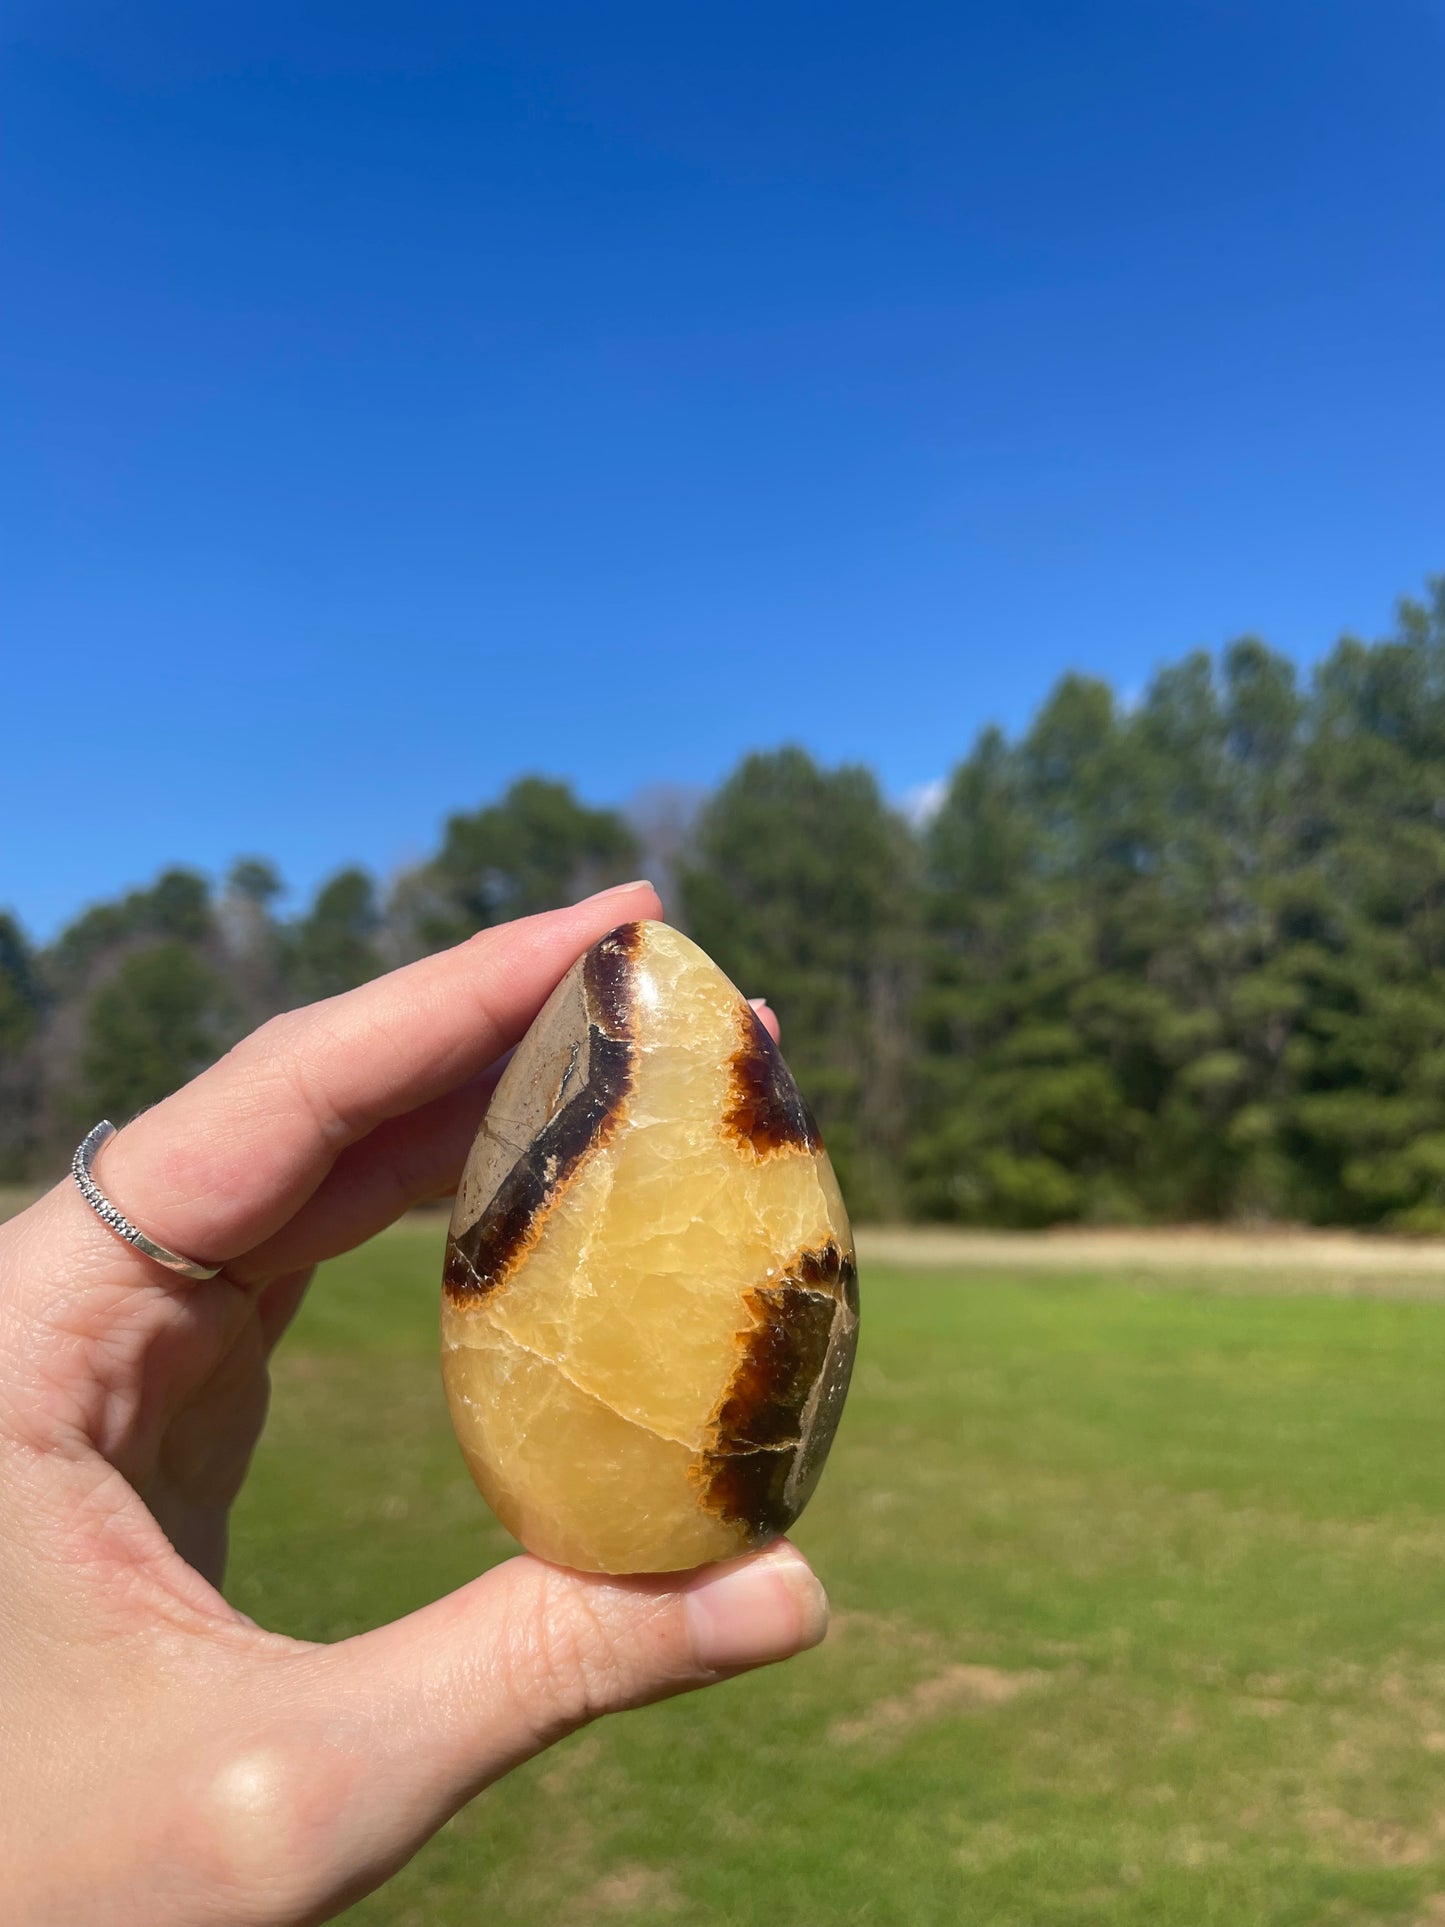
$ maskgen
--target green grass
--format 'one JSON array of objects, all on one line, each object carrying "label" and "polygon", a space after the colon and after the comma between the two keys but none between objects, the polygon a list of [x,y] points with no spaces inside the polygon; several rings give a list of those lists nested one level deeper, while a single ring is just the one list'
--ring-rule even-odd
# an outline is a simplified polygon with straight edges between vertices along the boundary
[{"label": "green grass", "polygon": [[[796,1534],[830,1587],[837,1625],[826,1646],[786,1667],[618,1720],[575,1738],[476,1801],[390,1886],[348,1917],[369,1927],[576,1927],[618,1921],[633,1927],[887,1927],[1264,1926],[1445,1921],[1445,1305],[1011,1272],[926,1275],[876,1269],[865,1276],[865,1337],[855,1387],[824,1487]],[[406,1227],[326,1271],[279,1362],[273,1420],[237,1523],[231,1590],[240,1607],[286,1632],[332,1639],[411,1608],[510,1552],[463,1472],[441,1403],[434,1334],[440,1231]]]}]

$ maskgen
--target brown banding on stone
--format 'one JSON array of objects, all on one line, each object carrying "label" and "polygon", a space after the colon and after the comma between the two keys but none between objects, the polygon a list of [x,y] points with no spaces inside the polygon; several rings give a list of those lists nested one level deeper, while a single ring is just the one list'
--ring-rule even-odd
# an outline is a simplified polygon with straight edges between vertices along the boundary
[{"label": "brown banding on stone", "polygon": [[594,1023],[614,1037],[629,1037],[633,1000],[633,968],[642,948],[644,926],[635,921],[617,927],[596,943],[586,954],[584,961],[584,979]]},{"label": "brown banding on stone", "polygon": [[750,1146],[760,1157],[788,1149],[817,1151],[822,1143],[812,1117],[774,1041],[753,1010],[744,1002],[740,1006],[741,1043],[730,1061],[729,1106],[722,1122],[726,1133]]},{"label": "brown banding on stone", "polygon": [[740,1341],[740,1356],[712,1425],[712,1441],[698,1468],[707,1509],[756,1535],[783,1532],[797,1516],[824,1462],[838,1423],[852,1365],[857,1319],[856,1264],[834,1241],[800,1251],[780,1281],[752,1290],[745,1301],[758,1322]]},{"label": "brown banding on stone", "polygon": [[701,1481],[705,1490],[707,1508],[726,1524],[743,1528],[752,1544],[784,1533],[797,1517],[797,1508],[788,1504],[786,1492],[795,1457],[792,1450],[761,1449],[750,1452],[706,1455],[701,1464]]},{"label": "brown banding on stone", "polygon": [[448,1241],[444,1272],[444,1289],[455,1301],[474,1302],[498,1289],[536,1237],[549,1207],[592,1151],[616,1129],[631,1083],[634,1054],[630,1031],[632,1001],[630,971],[641,940],[641,925],[622,925],[587,951],[581,972],[588,1023],[586,1081],[558,1093],[566,1099],[504,1177],[483,1214],[458,1237]]},{"label": "brown banding on stone", "polygon": [[826,1294],[790,1280],[749,1293],[747,1303],[759,1322],[741,1341],[742,1353],[722,1402],[715,1425],[716,1451],[729,1453],[799,1443],[802,1412],[823,1365],[836,1302]]}]

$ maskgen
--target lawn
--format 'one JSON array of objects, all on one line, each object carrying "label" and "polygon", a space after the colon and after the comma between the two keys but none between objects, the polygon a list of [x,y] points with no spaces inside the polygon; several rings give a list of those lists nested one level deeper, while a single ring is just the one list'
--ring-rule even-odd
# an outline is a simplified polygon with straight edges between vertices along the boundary
[{"label": "lawn", "polygon": [[[358,1927],[689,1927],[917,1927],[1208,1926],[1445,1923],[1445,1302],[1282,1289],[1270,1280],[1132,1277],[996,1266],[965,1271],[865,1269],[864,1341],[850,1404],[822,1491],[796,1533],[830,1588],[836,1624],[825,1646],[789,1665],[579,1735],[473,1803],[391,1886],[347,1916]],[[407,1225],[325,1271],[278,1362],[273,1419],[236,1525],[230,1592],[241,1608],[280,1630],[331,1640],[411,1608],[511,1551],[467,1479],[446,1423],[434,1347],[441,1230]]]}]

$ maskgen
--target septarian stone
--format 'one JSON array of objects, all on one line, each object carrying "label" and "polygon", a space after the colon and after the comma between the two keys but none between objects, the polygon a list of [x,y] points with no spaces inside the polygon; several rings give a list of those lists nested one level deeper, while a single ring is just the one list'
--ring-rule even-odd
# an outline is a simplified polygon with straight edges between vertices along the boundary
[{"label": "septarian stone", "polygon": [[454,1426],[477,1484],[501,1520],[534,1554],[587,1571],[636,1572],[685,1568],[738,1553],[782,1533],[799,1514],[816,1484],[842,1409],[856,1342],[858,1298],[851,1230],[831,1166],[791,1075],[746,1001],[697,945],[661,923],[631,923],[600,939],[561,982],[499,1081],[464,1174],[449,1231],[442,1316],[444,1375]]}]

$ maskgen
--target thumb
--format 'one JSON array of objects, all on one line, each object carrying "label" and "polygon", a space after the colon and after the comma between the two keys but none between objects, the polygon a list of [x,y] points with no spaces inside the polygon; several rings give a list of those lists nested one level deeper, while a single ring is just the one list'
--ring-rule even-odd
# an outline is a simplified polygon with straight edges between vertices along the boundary
[{"label": "thumb", "polygon": [[[291,1888],[301,1918],[324,1918],[326,1906],[354,1899],[387,1877],[471,1796],[519,1763],[598,1715],[632,1708],[789,1657],[820,1642],[827,1627],[827,1597],[799,1552],[781,1541],[764,1552],[693,1573],[626,1578],[593,1577],[520,1556],[406,1619],[332,1647],[306,1649],[281,1662],[269,1711],[278,1715],[280,1736],[259,1778],[277,1783],[258,1834],[293,1864],[267,1869],[266,1886]],[[238,1774],[252,1826],[258,1773],[246,1768]],[[306,1785],[299,1802],[293,1773]]]}]

